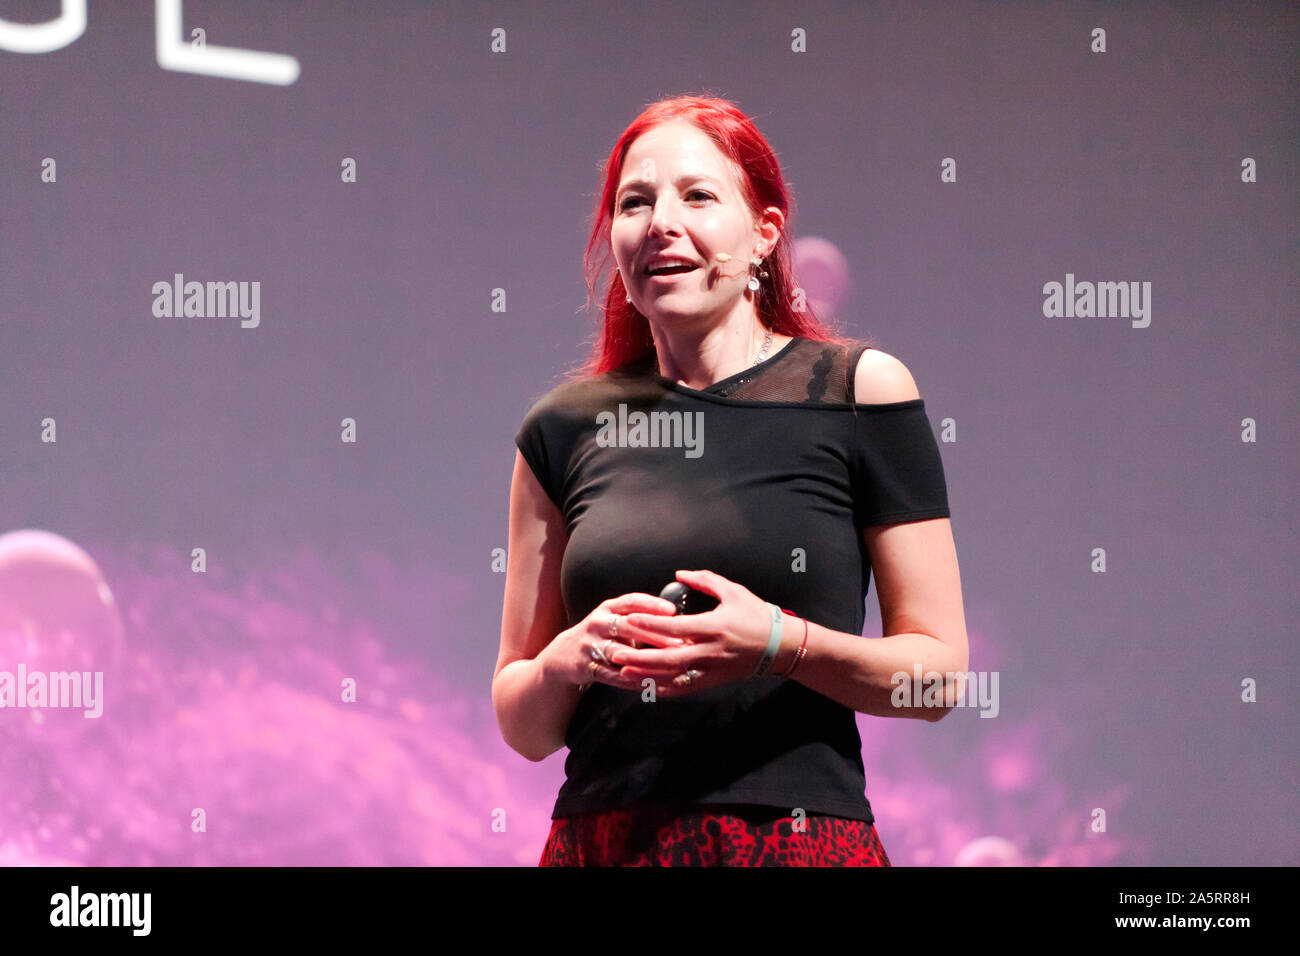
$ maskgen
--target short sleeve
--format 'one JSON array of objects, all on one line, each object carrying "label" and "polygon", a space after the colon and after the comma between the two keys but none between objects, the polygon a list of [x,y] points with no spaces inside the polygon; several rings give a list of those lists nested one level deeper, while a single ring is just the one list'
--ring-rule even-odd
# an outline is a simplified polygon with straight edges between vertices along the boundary
[{"label": "short sleeve", "polygon": [[543,399],[534,404],[525,417],[515,437],[515,444],[550,500],[563,511],[560,489],[562,485],[561,477],[557,474],[555,450],[557,446],[556,426],[547,401]]},{"label": "short sleeve", "polygon": [[850,457],[855,520],[858,530],[872,526],[950,516],[944,472],[940,455],[922,399],[874,406],[858,406],[854,418],[852,448]]}]

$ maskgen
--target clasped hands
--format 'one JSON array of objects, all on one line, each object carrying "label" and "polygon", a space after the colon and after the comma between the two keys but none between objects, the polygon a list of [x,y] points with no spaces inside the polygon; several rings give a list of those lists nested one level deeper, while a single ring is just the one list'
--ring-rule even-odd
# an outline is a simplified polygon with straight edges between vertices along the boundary
[{"label": "clasped hands", "polygon": [[711,611],[695,614],[650,613],[638,611],[608,618],[617,633],[613,641],[596,641],[596,646],[619,675],[618,685],[633,689],[642,686],[646,678],[654,679],[657,696],[672,697],[688,696],[702,690],[749,679],[763,656],[770,638],[771,616],[766,603],[743,586],[709,570],[677,571],[676,580],[718,599],[719,604]]}]

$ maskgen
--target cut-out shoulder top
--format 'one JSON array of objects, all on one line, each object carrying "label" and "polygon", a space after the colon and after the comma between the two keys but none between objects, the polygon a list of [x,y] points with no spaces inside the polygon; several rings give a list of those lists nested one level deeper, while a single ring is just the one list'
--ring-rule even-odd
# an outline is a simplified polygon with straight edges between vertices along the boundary
[{"label": "cut-out shoulder top", "polygon": [[[532,404],[515,438],[517,448],[562,516],[568,537],[561,569],[561,588],[569,627],[603,600],[629,592],[659,593],[679,569],[708,569],[745,586],[760,598],[828,628],[861,635],[871,568],[862,532],[867,527],[950,516],[941,458],[922,399],[867,406],[854,401],[855,369],[865,345],[845,346],[796,337],[764,362],[697,391],[659,375],[653,352],[613,372],[559,385]],[[854,711],[799,683],[797,670],[789,681],[770,676],[707,689],[685,698],[645,701],[642,694],[595,682],[581,697],[566,733],[566,777],[553,810],[553,818],[641,804],[688,806],[710,803],[758,804],[873,822]]]}]

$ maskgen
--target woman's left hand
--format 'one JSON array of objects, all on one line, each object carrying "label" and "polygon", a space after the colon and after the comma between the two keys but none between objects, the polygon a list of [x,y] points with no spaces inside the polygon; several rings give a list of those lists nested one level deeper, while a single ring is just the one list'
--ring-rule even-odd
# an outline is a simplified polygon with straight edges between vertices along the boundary
[{"label": "woman's left hand", "polygon": [[[681,697],[703,690],[750,678],[765,652],[771,631],[771,614],[765,602],[745,587],[709,570],[676,571],[677,579],[692,588],[714,596],[721,603],[709,612],[672,616],[633,612],[620,620],[619,636],[648,642],[650,634],[686,639],[689,643],[679,647],[617,648],[611,655],[611,663],[622,668],[622,675],[638,683],[649,677],[656,682],[656,696]],[[691,669],[700,673],[687,682],[679,678]]]}]

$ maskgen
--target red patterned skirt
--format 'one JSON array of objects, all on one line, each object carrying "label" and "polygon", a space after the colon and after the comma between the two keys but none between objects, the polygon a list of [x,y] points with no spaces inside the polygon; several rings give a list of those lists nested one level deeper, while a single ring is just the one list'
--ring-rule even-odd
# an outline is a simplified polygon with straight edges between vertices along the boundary
[{"label": "red patterned skirt", "polygon": [[873,825],[859,820],[816,814],[806,815],[802,832],[794,830],[792,817],[783,809],[750,805],[702,805],[683,809],[635,807],[554,819],[539,866],[891,866]]}]

